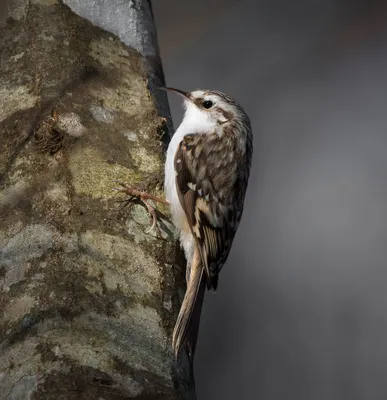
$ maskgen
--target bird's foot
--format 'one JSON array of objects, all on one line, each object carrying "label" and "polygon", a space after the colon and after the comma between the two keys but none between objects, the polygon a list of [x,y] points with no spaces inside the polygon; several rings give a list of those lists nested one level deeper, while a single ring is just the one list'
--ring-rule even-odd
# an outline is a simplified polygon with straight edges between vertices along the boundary
[{"label": "bird's foot", "polygon": [[127,194],[130,197],[124,201],[129,202],[135,200],[139,200],[145,205],[152,220],[152,224],[150,228],[145,232],[147,233],[151,232],[153,229],[157,228],[157,216],[155,208],[150,204],[149,205],[149,200],[167,205],[169,205],[169,202],[162,198],[151,194],[144,191],[139,190],[125,184],[119,181],[115,181],[120,185],[120,188],[114,188],[113,190]]}]

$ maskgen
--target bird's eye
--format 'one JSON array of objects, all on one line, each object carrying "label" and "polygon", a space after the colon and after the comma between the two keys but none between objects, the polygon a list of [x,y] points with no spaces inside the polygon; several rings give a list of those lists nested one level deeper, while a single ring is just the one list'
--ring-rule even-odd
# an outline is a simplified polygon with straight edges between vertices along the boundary
[{"label": "bird's eye", "polygon": [[204,108],[209,109],[213,106],[213,102],[209,100],[205,101],[202,104]]}]

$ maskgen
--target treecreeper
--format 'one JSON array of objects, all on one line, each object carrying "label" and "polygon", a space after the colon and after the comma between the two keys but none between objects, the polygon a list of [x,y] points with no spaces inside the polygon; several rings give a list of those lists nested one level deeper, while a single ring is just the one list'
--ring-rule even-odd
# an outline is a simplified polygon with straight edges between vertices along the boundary
[{"label": "treecreeper", "polygon": [[174,92],[184,97],[185,114],[183,120],[170,141],[165,162],[165,180],[164,184],[166,200],[123,185],[120,190],[132,196],[140,198],[146,205],[153,218],[152,228],[156,226],[156,214],[148,201],[151,200],[170,205],[172,220],[178,232],[187,262],[186,267],[186,292],[173,330],[172,343],[174,353],[177,360],[181,349],[186,348],[191,365],[193,364],[205,289],[216,291],[218,284],[219,274],[228,256],[242,216],[246,191],[249,179],[253,149],[251,124],[248,116],[238,102],[222,92],[215,90],[199,90],[188,92],[168,87],[158,88]]}]

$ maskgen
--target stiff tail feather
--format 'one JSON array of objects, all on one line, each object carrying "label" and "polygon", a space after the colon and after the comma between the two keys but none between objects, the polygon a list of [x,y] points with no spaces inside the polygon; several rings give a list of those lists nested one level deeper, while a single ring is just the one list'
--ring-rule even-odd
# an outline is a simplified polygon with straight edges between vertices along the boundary
[{"label": "stiff tail feather", "polygon": [[196,250],[195,252],[191,266],[190,276],[187,285],[186,291],[175,326],[172,337],[172,344],[175,357],[177,359],[181,349],[186,345],[191,363],[193,362],[199,328],[201,311],[206,287],[206,278],[202,267],[199,253]]}]

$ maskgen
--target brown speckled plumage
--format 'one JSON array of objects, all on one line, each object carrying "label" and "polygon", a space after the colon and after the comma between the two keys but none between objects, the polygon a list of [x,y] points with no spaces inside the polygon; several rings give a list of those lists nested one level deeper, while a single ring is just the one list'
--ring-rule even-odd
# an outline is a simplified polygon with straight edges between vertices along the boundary
[{"label": "brown speckled plumage", "polygon": [[227,128],[221,138],[217,133],[205,134],[186,135],[180,144],[175,157],[176,178],[179,198],[199,247],[202,262],[205,269],[207,287],[216,290],[218,282],[218,275],[227,258],[242,215],[244,198],[249,176],[249,169],[245,167],[251,163],[251,150],[242,149],[239,144],[239,139],[232,128]]}]

